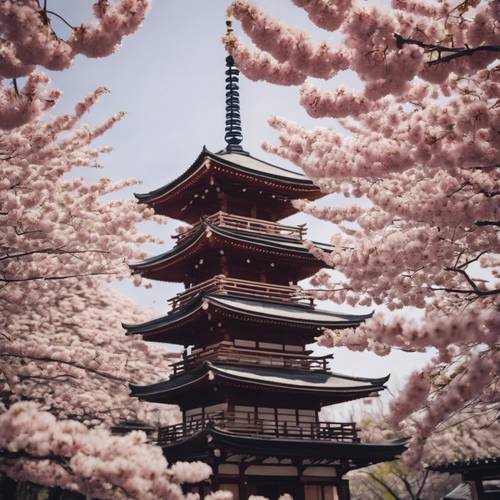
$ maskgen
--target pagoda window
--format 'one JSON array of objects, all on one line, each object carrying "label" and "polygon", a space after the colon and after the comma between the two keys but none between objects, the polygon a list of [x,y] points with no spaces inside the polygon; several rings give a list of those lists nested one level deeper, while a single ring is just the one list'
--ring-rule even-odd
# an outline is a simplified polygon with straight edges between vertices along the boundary
[{"label": "pagoda window", "polygon": [[275,408],[263,407],[258,407],[257,410],[257,415],[259,419],[264,420],[275,420]]},{"label": "pagoda window", "polygon": [[272,350],[278,350],[282,351],[283,350],[283,346],[282,344],[266,342],[259,342],[259,348],[263,349]]},{"label": "pagoda window", "polygon": [[296,425],[297,421],[296,409],[283,409],[279,408],[278,410],[277,408],[277,418],[278,422],[285,422],[290,423]]},{"label": "pagoda window", "polygon": [[222,403],[221,403],[205,407],[204,410],[206,418],[207,417],[214,414],[227,411],[228,407],[228,403],[224,402]]},{"label": "pagoda window", "polygon": [[188,418],[192,418],[196,416],[201,417],[201,416],[203,413],[203,408],[191,408],[190,410],[186,410],[186,417]]},{"label": "pagoda window", "polygon": [[304,347],[300,345],[285,345],[284,348],[285,351],[290,352],[302,352],[304,351]]},{"label": "pagoda window", "polygon": [[322,485],[306,484],[305,487],[305,500],[338,500],[338,496],[336,488],[328,485]]},{"label": "pagoda window", "polygon": [[317,421],[317,414],[315,410],[302,409],[298,409],[298,421],[301,422],[313,422]]},{"label": "pagoda window", "polygon": [[251,348],[256,348],[256,343],[255,341],[239,339],[234,339],[234,344],[236,347]]},{"label": "pagoda window", "polygon": [[255,407],[251,406],[236,405],[234,406],[235,418],[237,420],[243,420],[247,422],[253,420],[255,415]]},{"label": "pagoda window", "polygon": [[194,408],[185,411],[185,416],[186,420],[197,420],[201,418],[203,414],[203,408]]}]

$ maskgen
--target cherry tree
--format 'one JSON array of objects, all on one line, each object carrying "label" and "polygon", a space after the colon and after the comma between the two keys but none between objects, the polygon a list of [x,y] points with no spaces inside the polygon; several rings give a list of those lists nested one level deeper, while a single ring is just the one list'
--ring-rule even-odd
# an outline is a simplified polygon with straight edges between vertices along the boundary
[{"label": "cherry tree", "polygon": [[176,465],[168,472],[160,449],[146,443],[142,434],[114,438],[104,429],[125,419],[140,420],[155,425],[173,423],[178,417],[178,410],[140,402],[129,397],[129,383],[147,383],[169,374],[172,355],[163,349],[151,347],[140,339],[125,336],[120,322],[141,322],[153,315],[137,307],[108,286],[107,281],[131,277],[127,261],[144,258],[141,245],[156,240],[139,232],[137,225],[143,221],[156,220],[153,211],[135,202],[116,199],[117,193],[135,181],[112,182],[105,178],[90,182],[76,176],[75,167],[96,168],[100,158],[110,148],[92,148],[91,143],[124,117],[120,113],[93,129],[79,123],[82,117],[106,91],[101,87],[76,105],[74,112],[49,119],[40,117],[14,130],[0,132],[0,218],[0,309],[1,313],[0,354],[0,414],[2,433],[0,440],[0,469],[15,479],[72,489],[100,498],[180,498],[179,482],[204,480],[209,475],[207,467],[199,464]]},{"label": "cherry tree", "polygon": [[[402,393],[391,403],[390,422],[412,436],[405,459],[408,464],[418,464],[430,436],[445,430],[463,410],[473,419],[498,406],[500,356],[499,349],[500,315],[498,311],[499,218],[500,66],[496,63],[500,49],[500,1],[456,1],[392,0],[392,8],[356,1],[293,0],[320,29],[337,32],[343,41],[337,46],[312,40],[308,34],[288,26],[246,0],[233,0],[232,11],[254,48],[230,30],[224,41],[240,70],[249,78],[284,85],[300,85],[300,103],[310,116],[333,118],[340,127],[307,129],[282,117],[270,117],[269,124],[279,132],[278,144],[263,144],[265,149],[297,164],[326,193],[354,200],[349,206],[324,206],[297,199],[295,206],[306,213],[334,224],[332,242],[336,249],[328,254],[309,243],[309,249],[336,272],[323,270],[312,279],[318,298],[362,306],[384,306],[390,313],[379,312],[355,331],[325,331],[319,342],[326,346],[345,346],[353,350],[369,350],[384,356],[393,349],[436,352],[427,367],[411,376]],[[314,85],[313,78],[328,80],[348,69],[355,73],[364,87],[359,92],[342,86],[326,91]],[[401,309],[410,306],[421,309],[420,319],[409,319]]]},{"label": "cherry tree", "polygon": [[94,498],[113,499],[119,498],[176,499],[185,498],[179,483],[204,481],[211,473],[210,467],[202,462],[189,463],[179,462],[169,468],[160,448],[146,444],[146,434],[136,431],[120,437],[113,436],[105,429],[90,429],[76,421],[59,421],[50,413],[38,410],[33,402],[24,402],[13,405],[6,413],[0,415],[0,449],[4,448],[0,469],[16,479],[34,481],[39,484],[62,487],[69,490],[76,490]]},{"label": "cherry tree", "polygon": [[[472,415],[465,411],[453,416],[442,431],[431,436],[426,445],[422,465],[416,468],[409,468],[406,464],[399,460],[376,465],[349,473],[352,499],[363,498],[383,499],[389,495],[395,499],[429,500],[440,499],[460,482],[460,477],[434,472],[429,467],[464,461],[495,457],[500,454],[500,427],[495,410],[491,409],[480,416]],[[365,442],[381,442],[405,437],[402,431],[394,429],[382,413],[382,404],[374,411],[369,412],[364,411],[360,420],[360,435]]]},{"label": "cherry tree", "polygon": [[120,322],[142,322],[153,314],[137,307],[110,287],[106,282],[131,277],[127,261],[143,258],[142,244],[158,241],[139,232],[137,224],[157,219],[151,210],[135,202],[117,199],[117,193],[136,181],[113,182],[105,178],[90,182],[76,176],[75,168],[98,168],[100,157],[110,148],[92,148],[91,143],[124,117],[120,113],[93,129],[79,123],[82,117],[107,90],[99,88],[76,105],[73,112],[51,118],[38,117],[13,130],[0,132],[0,249],[0,367],[0,470],[13,479],[79,491],[97,498],[183,498],[180,482],[198,482],[209,477],[210,469],[204,464],[176,464],[168,470],[160,448],[147,444],[145,434],[135,433],[122,437],[110,435],[106,428],[123,420],[139,420],[154,425],[170,424],[178,418],[178,410],[140,402],[129,397],[129,383],[146,383],[169,374],[172,355],[163,349],[150,347],[140,339],[125,336]]},{"label": "cherry tree", "polygon": [[[113,4],[106,0],[97,0],[93,6],[95,21],[73,25],[59,13],[51,10],[48,0],[15,0],[8,0],[0,2],[0,129],[12,129],[29,122],[54,105],[60,96],[60,91],[49,87],[48,77],[36,70],[38,66],[54,71],[60,71],[69,68],[78,54],[92,58],[105,57],[117,50],[124,36],[134,33],[141,25],[150,5],[149,0],[119,0]],[[66,40],[55,31],[52,22],[56,18],[70,29],[70,36]],[[27,77],[23,85],[19,85],[19,78]],[[10,79],[13,85],[7,84]]]},{"label": "cherry tree", "polygon": [[[0,471],[17,480],[74,490],[96,498],[184,498],[179,483],[203,481],[212,473],[204,463],[177,463],[169,469],[161,449],[148,443],[145,434],[136,432],[123,436],[112,436],[106,428],[123,420],[138,420],[155,425],[168,424],[178,419],[178,409],[143,403],[129,397],[129,383],[147,383],[169,374],[172,355],[162,349],[150,347],[138,337],[126,338],[120,322],[142,322],[152,314],[139,308],[107,285],[110,281],[130,277],[127,261],[143,258],[142,244],[158,241],[139,232],[137,224],[156,219],[152,211],[134,202],[117,199],[119,191],[136,183],[130,180],[113,182],[105,177],[91,183],[77,176],[76,167],[99,168],[99,158],[110,148],[91,148],[91,144],[125,116],[120,112],[94,129],[80,123],[82,117],[107,90],[100,87],[75,106],[74,112],[50,118],[43,114],[54,105],[61,92],[48,88],[49,78],[36,71],[37,65],[53,71],[67,69],[77,54],[100,58],[115,52],[124,36],[138,30],[150,3],[146,0],[97,1],[94,5],[95,22],[74,27],[58,13],[50,10],[47,2],[11,0],[0,4],[0,130],[0,238],[0,397]],[[68,40],[56,34],[51,21],[55,16],[71,28]],[[12,79],[12,87],[5,86],[5,79]],[[22,89],[18,79],[27,77]]]},{"label": "cherry tree", "polygon": [[[0,306],[2,310],[2,335],[0,341],[0,356],[7,362],[2,369],[4,402],[34,397],[49,409],[47,397],[50,392],[52,402],[71,406],[71,400],[87,390],[75,373],[62,376],[59,371],[65,364],[69,369],[75,364],[98,373],[101,366],[111,375],[108,379],[127,383],[123,373],[151,376],[154,370],[166,371],[169,356],[150,357],[146,347],[123,338],[119,320],[126,321],[128,316],[137,317],[140,312],[110,290],[103,288],[103,279],[122,278],[130,274],[125,260],[143,256],[138,246],[152,239],[139,233],[136,227],[137,223],[152,218],[152,212],[131,201],[101,201],[102,196],[113,193],[132,182],[128,181],[114,183],[104,178],[90,184],[81,178],[69,178],[65,175],[76,166],[96,167],[100,151],[87,148],[88,144],[120,119],[120,114],[93,130],[85,126],[77,126],[79,119],[103,91],[99,89],[76,106],[74,114],[60,116],[46,122],[36,120],[12,132],[2,132],[1,187],[1,209]],[[138,368],[130,357],[131,351],[144,352],[136,358],[143,366]],[[75,405],[92,410],[92,394],[87,395],[87,405]],[[67,383],[77,386],[77,390],[67,391]],[[54,385],[61,385],[61,391],[54,390]],[[54,376],[54,384],[46,384]],[[68,391],[71,397],[61,398]],[[57,368],[51,365],[51,361],[57,362]]]}]

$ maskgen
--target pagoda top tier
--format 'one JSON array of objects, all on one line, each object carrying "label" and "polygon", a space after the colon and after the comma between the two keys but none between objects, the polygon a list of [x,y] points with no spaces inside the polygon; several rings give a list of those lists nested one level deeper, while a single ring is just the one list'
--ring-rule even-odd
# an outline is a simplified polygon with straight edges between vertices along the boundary
[{"label": "pagoda top tier", "polygon": [[303,174],[282,168],[256,158],[244,152],[231,152],[226,150],[214,154],[204,147],[193,164],[180,176],[169,184],[148,193],[135,195],[139,202],[148,204],[158,214],[165,215],[189,223],[197,222],[202,217],[220,211],[250,217],[274,221],[282,219],[296,212],[290,201],[299,198],[314,200],[324,195],[319,188]]}]

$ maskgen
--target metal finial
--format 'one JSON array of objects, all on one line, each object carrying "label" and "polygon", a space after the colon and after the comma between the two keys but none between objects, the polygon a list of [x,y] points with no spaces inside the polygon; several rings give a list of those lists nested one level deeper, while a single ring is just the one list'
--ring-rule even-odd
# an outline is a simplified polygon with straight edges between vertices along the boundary
[{"label": "metal finial", "polygon": [[[226,152],[234,152],[245,153],[241,145],[243,138],[241,124],[239,93],[239,71],[236,67],[232,55],[226,56],[226,87],[226,107],[225,130]],[[232,24],[230,16],[230,12],[228,12],[228,17],[226,20],[226,37],[232,34]]]}]

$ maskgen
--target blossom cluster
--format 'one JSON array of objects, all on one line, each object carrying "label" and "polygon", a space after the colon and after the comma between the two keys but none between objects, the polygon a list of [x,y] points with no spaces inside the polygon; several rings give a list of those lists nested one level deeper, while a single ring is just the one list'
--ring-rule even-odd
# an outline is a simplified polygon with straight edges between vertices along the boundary
[{"label": "blossom cluster", "polygon": [[187,463],[179,462],[169,469],[161,448],[146,443],[146,434],[137,430],[124,436],[114,436],[104,429],[89,429],[77,421],[66,420],[58,421],[51,413],[40,411],[33,402],[19,402],[0,415],[0,447],[2,451],[0,469],[16,479],[33,481],[51,487],[56,486],[90,495],[94,498],[110,499],[123,498],[141,498],[153,500],[159,498],[175,500],[184,498],[179,482],[201,482],[211,476],[211,468],[201,462]]},{"label": "blossom cluster", "polygon": [[[61,18],[60,14],[48,10],[46,2],[42,8],[37,0],[18,1],[9,0],[0,3],[0,31],[1,35],[0,48],[0,129],[13,129],[29,122],[54,105],[60,94],[58,90],[46,88],[48,81],[47,77],[36,72],[37,65],[53,71],[59,71],[69,68],[78,54],[93,58],[108,56],[118,49],[124,36],[132,34],[141,26],[149,7],[149,0],[119,0],[115,3],[111,3],[107,0],[97,0],[93,6],[95,22],[85,22],[78,26],[72,26],[63,18],[65,23],[71,27],[70,36],[66,40],[55,32],[51,23],[53,16]],[[21,88],[7,86],[3,80],[20,78],[28,77],[25,85]]]},{"label": "blossom cluster", "polygon": [[[125,337],[121,322],[143,322],[153,314],[136,306],[107,285],[106,281],[131,275],[125,260],[142,258],[141,244],[155,240],[140,233],[136,227],[139,222],[155,219],[151,211],[133,201],[120,201],[109,197],[134,181],[112,182],[105,178],[90,182],[69,175],[74,167],[97,167],[99,156],[109,148],[90,149],[91,143],[119,121],[121,115],[114,116],[95,129],[80,124],[80,119],[107,90],[99,88],[76,105],[74,112],[44,120],[37,119],[14,130],[0,133],[2,148],[0,160],[0,284],[0,356],[2,368],[0,372],[0,396],[5,405],[0,412],[6,422],[16,411],[18,401],[33,401],[52,414],[39,414],[41,426],[47,419],[59,429],[56,419],[73,418],[80,435],[95,427],[116,425],[123,420],[141,421],[156,426],[174,423],[180,417],[176,408],[139,402],[129,396],[129,383],[147,383],[169,374],[173,355],[164,350],[149,346],[139,337]],[[76,457],[70,477],[65,474],[66,459],[62,461],[49,449],[46,458],[25,459],[20,450],[11,451],[8,460],[2,461],[2,468],[9,476],[42,484],[49,480],[60,486],[91,492],[96,497],[108,498],[110,494],[99,482],[98,471],[88,469],[94,461],[87,457],[81,464]],[[38,449],[51,446],[49,433],[35,431]],[[145,488],[146,496],[149,486],[133,478],[130,488]],[[139,461],[143,448],[131,447],[127,452],[136,453]],[[114,446],[104,434],[98,434],[110,449]],[[22,415],[36,415],[31,406]],[[88,448],[87,456],[99,450]],[[95,465],[99,469],[99,461],[96,456]],[[96,484],[89,478],[95,476]]]},{"label": "blossom cluster", "polygon": [[[310,116],[336,119],[340,127],[307,129],[283,117],[270,116],[269,123],[279,134],[275,144],[264,143],[264,149],[298,165],[325,193],[339,195],[352,203],[329,207],[299,199],[294,202],[296,209],[336,225],[331,240],[334,250],[329,253],[307,241],[308,249],[336,274],[322,270],[311,280],[316,298],[366,307],[385,306],[386,314],[378,313],[355,330],[325,331],[319,342],[329,347],[344,346],[356,351],[369,350],[383,356],[396,349],[412,352],[436,349],[436,355],[422,373],[414,373],[394,403],[388,420],[410,426],[412,438],[406,462],[416,464],[433,432],[465,407],[478,408],[498,403],[500,372],[497,355],[500,330],[498,265],[500,249],[498,233],[500,180],[499,174],[500,76],[497,51],[491,49],[500,36],[499,1],[431,2],[420,0],[393,0],[391,11],[374,2],[325,2],[321,0],[294,0],[317,26],[338,33],[342,41],[337,47],[312,40],[309,36],[279,21],[247,0],[234,0],[233,13],[255,47],[250,50],[242,38],[232,35],[227,49],[247,53],[241,72],[252,66],[251,78],[271,81],[259,63],[266,58],[266,67],[287,65],[302,74],[299,101]],[[328,90],[317,88],[307,77],[329,78],[347,68],[354,72],[363,85],[361,92],[341,86]],[[418,320],[405,316],[408,306],[422,310]],[[292,79],[280,83],[297,85]],[[342,64],[336,56],[344,54]]]}]

